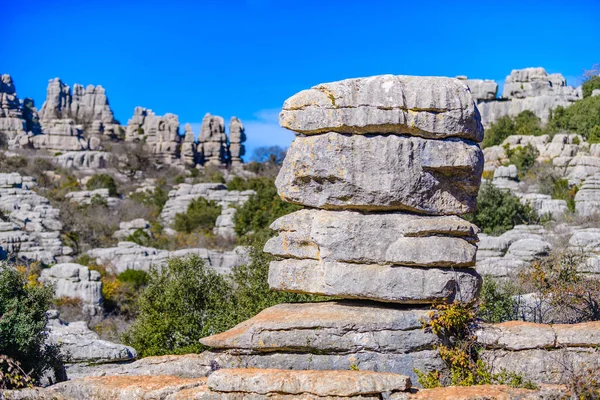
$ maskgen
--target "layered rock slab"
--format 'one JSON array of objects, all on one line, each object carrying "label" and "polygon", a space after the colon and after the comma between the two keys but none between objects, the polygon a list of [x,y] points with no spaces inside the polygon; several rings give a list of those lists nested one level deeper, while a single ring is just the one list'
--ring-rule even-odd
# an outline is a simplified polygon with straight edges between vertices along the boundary
[{"label": "layered rock slab", "polygon": [[201,339],[202,344],[217,349],[233,349],[240,353],[249,350],[265,352],[280,351],[284,350],[293,352],[346,353],[362,351],[371,351],[383,353],[405,353],[427,349],[433,349],[435,345],[440,343],[440,339],[435,335],[422,329],[423,323],[429,319],[429,311],[424,309],[410,309],[394,308],[388,305],[365,302],[334,301],[330,302],[283,304],[277,305],[264,310],[254,317],[225,332]]},{"label": "layered rock slab", "polygon": [[326,134],[296,138],[290,147],[276,181],[279,194],[284,201],[324,209],[385,210],[401,210],[425,214],[444,215],[474,212],[484,163],[483,154],[477,143],[459,139],[431,140],[418,137],[391,135],[347,135],[331,132]]},{"label": "layered rock slab", "polygon": [[310,89],[301,91],[285,101],[279,117],[280,126],[304,134],[314,134],[333,132],[355,134],[378,133],[402,133],[431,138],[459,137],[479,141],[483,140],[483,128],[480,121],[480,116],[468,87],[457,79],[438,77],[424,77],[382,75],[373,77],[350,79],[317,85]]},{"label": "layered rock slab", "polygon": [[403,213],[365,214],[359,212],[315,210],[304,209],[279,218],[271,225],[271,229],[278,231],[278,235],[267,242],[264,251],[283,258],[294,258],[361,263],[394,263],[404,265],[427,266],[447,266],[466,267],[475,265],[476,246],[478,227],[456,216],[423,216]]},{"label": "layered rock slab", "polygon": [[439,301],[458,301],[469,302],[477,298],[481,284],[481,278],[474,269],[426,268],[371,264],[358,264],[309,260],[284,259],[280,261],[274,261],[270,264],[268,281],[271,289],[280,291],[326,295],[352,299],[361,299],[408,304],[429,304]]},{"label": "layered rock slab", "polygon": [[397,374],[366,371],[316,371],[312,370],[304,371],[292,371],[268,369],[221,369],[210,375],[207,381],[207,385],[211,390],[219,392],[245,392],[261,394],[278,393],[297,395],[308,394],[320,396],[332,396],[349,397],[361,395],[378,394],[385,392],[391,393],[407,391],[411,386],[411,380],[406,376]]}]

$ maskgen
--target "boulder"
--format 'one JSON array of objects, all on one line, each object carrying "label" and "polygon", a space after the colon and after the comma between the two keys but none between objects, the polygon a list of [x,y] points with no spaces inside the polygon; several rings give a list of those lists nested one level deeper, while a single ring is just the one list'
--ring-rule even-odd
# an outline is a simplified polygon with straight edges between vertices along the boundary
[{"label": "boulder", "polygon": [[483,140],[483,130],[478,112],[468,87],[462,82],[453,78],[382,75],[366,78],[350,79],[317,85],[310,89],[301,91],[285,101],[279,118],[280,126],[307,135],[331,132],[351,134],[404,134],[415,135],[427,138],[441,138],[456,137],[479,141]]},{"label": "boulder", "polygon": [[290,292],[317,294],[354,299],[361,299],[408,304],[428,304],[438,301],[453,301],[458,300],[467,302],[477,298],[481,284],[481,277],[473,270],[463,269],[425,268],[369,264],[356,264],[310,260],[287,259],[270,263],[268,283],[271,289]]},{"label": "boulder", "polygon": [[483,154],[477,144],[459,139],[431,140],[418,137],[391,135],[343,135],[335,133],[296,138],[290,147],[276,181],[278,191],[283,200],[312,207],[332,209],[381,210],[401,210],[419,213],[443,215],[468,213],[474,211],[483,165]]},{"label": "boulder", "polygon": [[498,85],[495,81],[491,80],[473,79],[462,79],[464,83],[468,86],[472,93],[474,99],[478,101],[483,100],[492,100],[496,99],[498,91]]},{"label": "boulder", "polygon": [[212,115],[208,113],[203,117],[200,134],[198,138],[199,144],[199,149],[201,164],[206,165],[217,165],[215,166],[225,165],[227,161],[227,137],[225,133],[225,126],[224,119],[221,117]]},{"label": "boulder", "polygon": [[230,157],[230,161],[232,165],[240,165],[243,161],[241,157],[245,154],[245,147],[243,143],[246,141],[245,129],[243,124],[240,119],[236,117],[232,117],[230,121],[229,148]]},{"label": "boulder", "polygon": [[265,246],[265,251],[284,258],[307,258],[326,261],[338,261],[354,263],[391,263],[403,265],[430,266],[438,267],[449,266],[463,267],[474,266],[478,228],[470,223],[455,216],[422,216],[404,213],[366,214],[347,211],[301,210],[280,218],[271,225],[271,229],[279,231],[279,235],[269,240]]}]

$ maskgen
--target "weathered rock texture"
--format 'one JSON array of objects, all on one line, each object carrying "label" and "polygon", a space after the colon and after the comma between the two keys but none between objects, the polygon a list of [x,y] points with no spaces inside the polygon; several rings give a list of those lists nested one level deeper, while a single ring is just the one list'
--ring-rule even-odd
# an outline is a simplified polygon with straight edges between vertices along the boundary
[{"label": "weathered rock texture", "polygon": [[100,265],[106,265],[112,269],[117,274],[129,269],[138,270],[149,272],[153,266],[159,268],[166,264],[168,259],[174,257],[184,257],[192,254],[197,255],[203,259],[208,266],[223,274],[229,273],[235,267],[247,263],[247,249],[243,247],[239,247],[231,251],[225,251],[211,250],[200,248],[184,249],[173,251],[162,250],[150,247],[144,247],[132,242],[120,242],[116,247],[106,248],[98,248],[88,251],[88,255],[94,259]]},{"label": "weathered rock texture", "polygon": [[133,116],[128,122],[125,141],[141,141],[143,140],[156,160],[167,164],[171,164],[180,157],[183,138],[179,133],[179,120],[177,115],[168,113],[163,116],[157,116],[151,110],[141,107],[136,107]]},{"label": "weathered rock texture", "polygon": [[54,288],[54,298],[61,298],[66,297],[80,299],[83,306],[83,311],[91,315],[100,315],[103,311],[102,306],[103,302],[102,291],[102,284],[100,280],[100,273],[82,265],[74,263],[61,263],[42,270],[39,281]]},{"label": "weathered rock texture", "polygon": [[26,141],[27,125],[20,102],[17,96],[15,86],[11,76],[7,74],[3,74],[0,78],[0,133],[5,134],[8,144],[13,145],[18,142],[25,136]]},{"label": "weathered rock texture", "polygon": [[[342,378],[348,368],[402,374],[416,380],[414,369],[429,371],[443,369],[443,363],[434,347],[443,340],[420,327],[429,317],[426,307],[433,302],[472,301],[478,297],[481,279],[474,268],[478,228],[455,215],[473,211],[483,168],[483,155],[475,140],[481,140],[482,132],[477,109],[468,89],[458,80],[438,78],[398,77],[387,75],[324,84],[299,93],[286,101],[280,117],[280,125],[303,133],[292,143],[276,182],[279,194],[284,200],[313,207],[280,218],[270,226],[279,233],[266,244],[264,250],[278,257],[269,267],[269,286],[275,290],[333,296],[349,300],[311,304],[284,304],[272,307],[226,332],[203,339],[202,343],[215,349],[203,355],[211,365],[251,368],[280,368],[286,372],[234,371],[212,374],[208,381],[219,380],[210,390],[256,390],[239,382],[261,381],[267,372],[294,382],[305,379],[302,370],[334,370]],[[319,396],[341,395],[327,382]],[[361,375],[353,377],[360,383]]]},{"label": "weathered rock texture", "polygon": [[433,215],[462,214],[474,211],[483,167],[483,153],[476,143],[459,139],[432,140],[409,136],[389,135],[343,135],[336,132],[304,137],[297,137],[290,147],[276,182],[280,196],[286,201],[309,206],[328,209],[382,210],[402,210]]},{"label": "weathered rock texture", "polygon": [[0,174],[0,208],[7,217],[7,221],[0,221],[0,255],[3,259],[10,255],[27,260],[38,261],[47,264],[70,261],[73,251],[70,247],[64,246],[60,238],[62,224],[59,219],[59,211],[51,206],[49,200],[35,193],[32,189],[36,184],[32,177],[24,177],[17,173]]},{"label": "weathered rock texture", "polygon": [[282,127],[304,134],[316,134],[330,132],[357,134],[377,133],[408,134],[437,139],[441,138],[456,137],[479,141],[483,140],[483,131],[477,109],[467,86],[456,79],[437,77],[422,77],[383,75],[366,78],[351,79],[318,85],[310,89],[302,91],[285,101],[280,117],[280,123]]},{"label": "weathered rock texture", "polygon": [[592,322],[568,325],[561,324],[551,325],[539,324],[517,321],[511,321],[490,326],[483,326],[477,333],[478,341],[484,345],[485,349],[483,356],[490,359],[494,371],[505,370],[518,373],[526,378],[537,382],[558,383],[562,381],[565,370],[576,373],[583,368],[600,369],[600,360],[597,349],[600,342],[600,322]]}]

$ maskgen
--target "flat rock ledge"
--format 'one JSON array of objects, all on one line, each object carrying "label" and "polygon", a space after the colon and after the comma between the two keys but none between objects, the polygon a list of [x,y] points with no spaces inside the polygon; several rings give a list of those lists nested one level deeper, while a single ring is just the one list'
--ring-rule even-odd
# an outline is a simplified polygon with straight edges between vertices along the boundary
[{"label": "flat rock ledge", "polygon": [[474,269],[426,268],[389,265],[367,264],[359,264],[310,260],[284,259],[285,260],[270,262],[268,281],[271,289],[289,292],[326,295],[350,299],[359,299],[408,304],[430,304],[437,301],[453,302],[458,300],[468,302],[477,299],[481,285],[481,278]]},{"label": "flat rock ledge", "polygon": [[483,140],[483,129],[480,116],[469,88],[462,82],[454,78],[382,75],[365,78],[357,78],[321,84],[300,92],[285,101],[278,120],[282,127],[307,135],[331,132],[354,134],[381,133],[395,133],[408,134],[430,138],[459,137],[479,141]]},{"label": "flat rock ledge", "polygon": [[296,395],[310,394],[318,396],[328,396],[351,397],[363,395],[374,395],[386,392],[390,393],[407,391],[412,385],[409,377],[397,374],[368,371],[316,371],[312,370],[302,371],[296,371],[269,369],[223,369],[216,371],[208,377],[207,385],[211,390],[219,392],[245,392],[261,394],[267,394],[274,393]]},{"label": "flat rock ledge", "polygon": [[[265,370],[253,379],[250,375],[256,370],[223,370],[215,372],[216,378],[188,379],[165,375],[151,376],[118,376],[90,377],[62,383],[46,389],[28,389],[17,391],[1,391],[2,399],[15,400],[103,400],[107,399],[138,400],[158,399],[167,400],[288,400],[296,399],[307,400],[341,400],[350,398],[357,400],[507,400],[556,400],[568,398],[568,393],[565,387],[560,385],[541,385],[537,390],[517,389],[501,385],[488,385],[465,387],[450,387],[431,389],[417,389],[389,392],[389,391],[355,395],[315,394],[306,391],[292,394],[284,392],[302,389],[311,390],[314,383],[321,394],[327,387],[335,392],[350,393],[357,388],[361,391],[368,389],[389,388],[401,384],[406,377],[399,375],[391,377],[374,377],[372,372],[360,371],[302,371],[304,376],[282,382],[282,378],[287,378],[298,371]],[[234,379],[224,383],[229,387],[234,388],[254,389],[259,392],[243,391],[218,391],[211,388],[218,386],[225,377]],[[351,385],[339,387],[346,382],[345,377],[352,377]],[[277,390],[264,393],[267,389]]]},{"label": "flat rock ledge", "polygon": [[263,250],[279,257],[360,263],[393,263],[401,265],[445,267],[470,267],[475,265],[476,246],[478,227],[456,216],[426,216],[403,213],[367,214],[351,211],[333,211],[305,209],[280,217],[271,225],[271,229],[278,231],[278,235],[270,239]]},{"label": "flat rock ledge", "polygon": [[423,329],[423,324],[429,320],[430,309],[405,309],[379,303],[348,301],[327,301],[329,302],[281,304],[264,310],[254,317],[225,332],[201,339],[201,343],[215,349],[230,349],[242,352],[249,350],[259,352],[288,351],[292,352],[333,353],[344,354],[361,351],[369,351],[382,353],[399,354],[432,349],[441,342],[439,337]]},{"label": "flat rock ledge", "polygon": [[430,140],[411,136],[385,135],[347,135],[331,132],[326,134],[296,138],[289,148],[276,182],[279,194],[284,201],[316,208],[335,210],[386,211],[403,211],[433,215],[457,215],[474,212],[484,164],[483,152],[475,142],[459,139]]}]

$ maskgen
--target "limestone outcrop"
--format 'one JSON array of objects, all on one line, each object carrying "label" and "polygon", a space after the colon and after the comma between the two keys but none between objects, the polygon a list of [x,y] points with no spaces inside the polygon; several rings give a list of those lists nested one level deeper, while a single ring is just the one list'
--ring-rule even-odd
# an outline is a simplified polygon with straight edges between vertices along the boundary
[{"label": "limestone outcrop", "polygon": [[81,85],[75,84],[72,89],[58,78],[49,81],[46,100],[39,113],[40,120],[45,134],[49,133],[49,129],[63,120],[72,120],[75,124],[80,125],[85,134],[117,134],[118,124],[110,107],[105,90],[102,86],[89,85],[85,88]]},{"label": "limestone outcrop", "polygon": [[236,117],[232,117],[230,121],[229,136],[229,155],[230,161],[232,165],[240,165],[243,161],[241,157],[245,154],[245,147],[243,143],[246,141],[245,129],[243,124],[240,119]]},{"label": "limestone outcrop", "polygon": [[231,251],[222,251],[199,248],[184,249],[172,251],[162,250],[150,247],[145,247],[132,242],[125,242],[120,242],[116,247],[91,249],[87,254],[100,265],[105,265],[117,274],[129,269],[138,270],[149,272],[153,266],[159,268],[167,263],[169,258],[178,257],[185,257],[194,254],[202,258],[209,267],[224,275],[230,272],[235,267],[247,263],[248,257],[248,253],[246,248],[241,246]]},{"label": "limestone outcrop", "polygon": [[7,215],[7,220],[0,222],[0,254],[3,259],[10,255],[27,260],[39,261],[45,264],[53,264],[57,262],[69,262],[74,250],[63,244],[60,238],[62,224],[59,219],[59,211],[51,206],[49,200],[35,193],[32,189],[36,184],[32,177],[22,176],[16,172],[8,174],[0,174],[0,209]]},{"label": "limestone outcrop", "polygon": [[225,126],[224,119],[221,117],[212,115],[207,112],[202,121],[201,130],[198,139],[198,150],[202,165],[225,165],[227,161],[227,137],[225,133]]},{"label": "limestone outcrop", "polygon": [[177,115],[168,113],[163,116],[158,116],[151,110],[141,107],[136,107],[133,116],[128,122],[125,139],[127,141],[144,141],[149,150],[156,160],[166,164],[174,163],[181,156],[181,146],[183,138],[179,133],[179,120]]},{"label": "limestone outcrop", "polygon": [[228,208],[242,205],[256,192],[252,190],[240,191],[229,191],[225,185],[217,183],[202,183],[198,184],[179,184],[170,191],[167,203],[163,207],[160,217],[167,225],[171,225],[174,221],[176,213],[185,213],[190,203],[194,200],[201,197],[211,201],[215,201],[222,209],[224,214]]},{"label": "limestone outcrop", "polygon": [[[427,305],[439,301],[471,301],[478,297],[481,278],[474,269],[478,228],[457,216],[474,209],[483,167],[482,153],[475,140],[481,140],[482,128],[476,107],[469,91],[460,81],[444,78],[385,76],[322,84],[287,99],[280,117],[281,125],[301,133],[291,145],[276,182],[279,195],[286,201],[312,207],[281,217],[270,226],[279,233],[267,242],[265,250],[278,258],[270,264],[268,281],[272,290],[334,296],[343,301],[308,304],[283,304],[265,310],[253,318],[226,332],[202,339],[202,343],[214,349],[204,357],[224,367],[275,368],[293,371],[290,376],[302,376],[297,370],[342,370],[351,368],[406,375],[416,382],[415,368],[424,371],[443,368],[443,363],[434,349],[441,339],[418,328],[418,320],[427,319]],[[234,382],[244,376],[262,376],[261,372],[239,371],[226,378]],[[218,388],[223,378],[213,374],[210,378]]]},{"label": "limestone outcrop", "polygon": [[7,74],[2,74],[0,82],[0,133],[5,134],[9,144],[13,144],[19,141],[19,138],[26,134],[26,123],[16,91],[14,83],[11,76]]},{"label": "limestone outcrop", "polygon": [[56,264],[49,268],[42,270],[41,275],[39,279],[41,283],[54,287],[54,298],[61,298],[66,297],[80,299],[82,303],[84,312],[91,316],[100,315],[103,311],[102,283],[100,280],[100,273],[80,264],[72,263]]},{"label": "limestone outcrop", "polygon": [[567,85],[566,80],[561,74],[549,74],[542,68],[527,68],[519,70],[512,70],[505,80],[503,92],[501,98],[496,98],[497,86],[493,81],[476,79],[470,80],[465,78],[464,82],[469,86],[477,102],[477,106],[481,114],[483,124],[487,126],[501,117],[508,115],[513,117],[526,110],[531,111],[540,118],[543,123],[547,121],[551,110],[559,106],[565,107],[583,98],[581,88],[574,88]]},{"label": "limestone outcrop", "polygon": [[[89,329],[85,321],[80,321],[67,323],[62,321],[58,312],[54,310],[48,311],[48,334],[46,342],[55,345],[60,345],[61,352],[65,356],[65,360],[68,364],[89,363],[114,363],[134,360],[137,356],[136,350],[131,347],[120,344],[114,343],[100,339],[97,333]],[[68,371],[71,365],[67,365]]]}]

